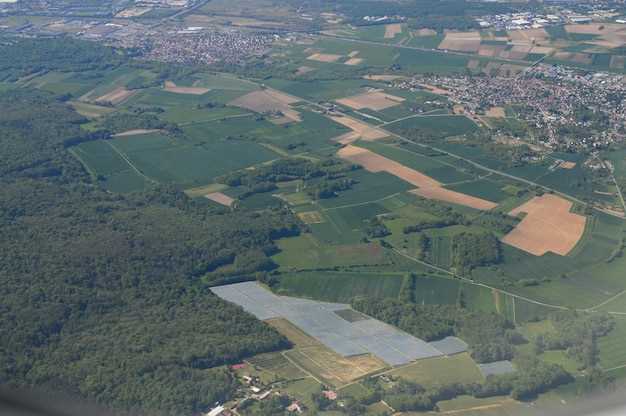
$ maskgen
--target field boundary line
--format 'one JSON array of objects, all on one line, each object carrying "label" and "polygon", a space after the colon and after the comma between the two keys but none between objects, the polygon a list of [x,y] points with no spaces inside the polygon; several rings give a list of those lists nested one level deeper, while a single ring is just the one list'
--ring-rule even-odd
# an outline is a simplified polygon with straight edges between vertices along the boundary
[{"label": "field boundary line", "polygon": [[[307,370],[305,369],[293,360],[288,356],[286,354],[287,351],[282,351],[281,354],[283,356],[292,364],[300,370],[307,374],[317,382],[322,385],[326,384],[324,383]],[[293,350],[296,351],[301,352],[298,350]]]},{"label": "field boundary line", "polygon": [[360,203],[350,204],[335,207],[331,207],[327,208],[321,207],[322,212],[323,211],[328,211],[347,208],[350,208],[369,204],[383,201],[387,199],[389,199],[401,194],[401,192],[396,192],[396,193],[385,196],[385,197]]},{"label": "field boundary line", "polygon": [[617,299],[623,295],[626,294],[626,289],[622,290],[622,291],[608,299],[596,305],[586,309],[589,311],[593,311],[598,308],[604,306],[609,303]]},{"label": "field boundary line", "polygon": [[157,181],[149,177],[142,172],[131,162],[129,158],[114,145],[111,142],[111,140],[105,140],[105,141],[123,160],[137,173],[145,179],[150,182],[154,183],[158,183]]}]

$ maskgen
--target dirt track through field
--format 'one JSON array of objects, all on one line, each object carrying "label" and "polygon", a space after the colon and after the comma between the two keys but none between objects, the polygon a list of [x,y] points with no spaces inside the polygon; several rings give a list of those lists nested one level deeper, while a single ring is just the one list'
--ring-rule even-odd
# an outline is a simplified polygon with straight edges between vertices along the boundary
[{"label": "dirt track through field", "polygon": [[442,183],[426,175],[392,160],[366,149],[351,145],[347,145],[338,152],[339,157],[360,165],[370,172],[387,172],[419,188],[411,192],[429,199],[433,199],[462,205],[482,210],[488,210],[498,206],[495,203],[447,189],[442,187]]},{"label": "dirt track through field", "polygon": [[501,239],[504,242],[534,255],[541,256],[549,251],[564,256],[570,252],[582,237],[586,222],[586,217],[578,214],[571,213],[572,202],[558,196],[550,194],[535,197],[512,211],[508,214],[515,216],[521,213],[527,213],[518,226]]}]

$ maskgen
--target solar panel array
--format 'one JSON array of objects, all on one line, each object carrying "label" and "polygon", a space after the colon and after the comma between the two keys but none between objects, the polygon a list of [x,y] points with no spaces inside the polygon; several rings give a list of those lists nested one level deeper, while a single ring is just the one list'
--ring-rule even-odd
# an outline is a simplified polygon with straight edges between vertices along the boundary
[{"label": "solar panel array", "polygon": [[456,337],[450,336],[438,341],[429,342],[431,343],[429,344],[446,355],[451,355],[458,354],[464,352],[468,350],[468,344],[462,340]]},{"label": "solar panel array", "polygon": [[371,353],[393,366],[404,364],[419,359],[445,355],[432,345],[382,322],[371,318],[350,323],[334,312],[351,308],[348,304],[329,303],[276,295],[254,282],[244,282],[223,286],[215,287],[210,290],[223,299],[241,306],[247,311],[262,320],[279,317],[286,319],[329,348],[343,356],[348,356]]}]

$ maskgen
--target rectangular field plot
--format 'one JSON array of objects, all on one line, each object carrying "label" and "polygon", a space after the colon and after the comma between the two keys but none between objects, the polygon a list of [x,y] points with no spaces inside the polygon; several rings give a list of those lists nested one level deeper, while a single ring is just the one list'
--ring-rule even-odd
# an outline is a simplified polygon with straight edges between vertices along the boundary
[{"label": "rectangular field plot", "polygon": [[424,386],[441,385],[453,382],[465,383],[480,382],[483,378],[479,369],[468,353],[461,353],[456,355],[444,357],[439,357],[422,360],[412,364],[393,370],[389,374]]},{"label": "rectangular field plot", "polygon": [[485,364],[477,364],[480,370],[484,377],[487,377],[491,375],[500,375],[507,374],[517,371],[513,365],[510,361],[498,361],[494,362]]},{"label": "rectangular field plot", "polygon": [[313,337],[338,354],[345,357],[368,354],[374,355],[391,365],[405,364],[417,359],[440,356],[441,352],[429,344],[380,321],[373,319],[363,319],[350,322],[334,312],[349,309],[349,305],[314,301],[277,295],[263,288],[257,282],[246,282],[216,287],[211,289],[217,296],[239,305],[260,319],[285,318],[307,334]]},{"label": "rectangular field plot", "polygon": [[403,282],[403,275],[395,274],[356,272],[340,272],[304,271],[302,272],[282,274],[277,291],[282,295],[294,296],[319,299],[332,302],[350,302],[354,296],[364,296],[380,298],[397,297]]},{"label": "rectangular field plot", "polygon": [[376,243],[330,246],[322,245],[310,234],[304,234],[300,236],[282,239],[277,242],[280,252],[272,257],[274,261],[287,270],[301,270],[323,268],[341,267],[361,265],[389,264],[389,261],[382,247]]},{"label": "rectangular field plot", "polygon": [[437,115],[435,116],[428,116],[416,117],[400,121],[399,122],[387,125],[387,129],[399,134],[403,134],[411,130],[418,130],[423,134],[427,134],[436,137],[444,137],[462,135],[473,131],[478,128],[476,124],[467,117],[460,115]]}]

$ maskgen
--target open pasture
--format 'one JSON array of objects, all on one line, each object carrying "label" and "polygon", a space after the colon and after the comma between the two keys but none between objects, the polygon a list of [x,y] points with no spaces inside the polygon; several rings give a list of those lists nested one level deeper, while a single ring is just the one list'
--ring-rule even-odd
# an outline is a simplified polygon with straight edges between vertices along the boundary
[{"label": "open pasture", "polygon": [[578,242],[582,236],[585,228],[586,218],[578,214],[570,213],[572,203],[564,198],[549,194],[545,194],[540,197],[536,197],[510,212],[511,216],[517,216],[521,213],[527,214],[512,232],[503,237],[502,241],[535,255],[540,256],[549,251],[563,256],[568,254]]}]

